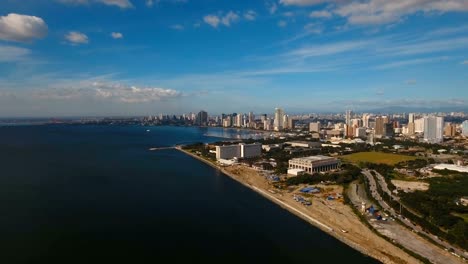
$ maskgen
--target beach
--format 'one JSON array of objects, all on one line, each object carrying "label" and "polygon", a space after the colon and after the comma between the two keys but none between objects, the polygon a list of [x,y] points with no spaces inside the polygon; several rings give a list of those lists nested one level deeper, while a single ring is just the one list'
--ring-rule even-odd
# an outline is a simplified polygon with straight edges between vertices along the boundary
[{"label": "beach", "polygon": [[[353,248],[384,263],[420,263],[420,261],[409,255],[401,249],[372,232],[367,226],[363,224],[350,207],[339,201],[331,201],[319,196],[314,196],[310,197],[312,204],[311,206],[306,206],[294,200],[292,192],[286,191],[273,190],[273,186],[257,171],[251,168],[240,165],[236,165],[228,167],[221,167],[214,163],[199,156],[177,147],[177,149],[219,170],[224,174],[228,176],[292,213]],[[324,188],[333,189],[332,191],[336,193],[342,193],[342,186],[321,186]]]}]

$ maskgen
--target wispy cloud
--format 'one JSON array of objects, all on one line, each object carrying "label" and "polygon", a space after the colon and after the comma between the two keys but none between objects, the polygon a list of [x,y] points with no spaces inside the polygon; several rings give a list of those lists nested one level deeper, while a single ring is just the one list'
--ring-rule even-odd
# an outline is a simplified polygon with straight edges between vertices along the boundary
[{"label": "wispy cloud", "polygon": [[176,25],[171,25],[170,28],[176,30],[180,30],[178,31],[184,30],[184,26],[179,24],[174,24]]},{"label": "wispy cloud", "polygon": [[277,24],[278,26],[283,28],[287,26],[287,22],[285,20],[281,20],[277,22]]},{"label": "wispy cloud", "polygon": [[412,65],[423,64],[438,62],[442,61],[447,60],[447,57],[432,57],[428,58],[423,58],[413,59],[401,60],[388,63],[377,66],[376,69],[378,69],[382,70],[395,68]]},{"label": "wispy cloud", "polygon": [[[203,21],[214,28],[218,28],[219,25],[223,25],[227,27],[229,27],[234,23],[239,22],[241,19],[241,15],[240,17],[239,12],[233,11],[228,11],[228,12],[224,14],[220,11],[217,15],[213,14],[207,15],[203,17]],[[247,10],[243,15],[243,19],[251,21],[256,19],[256,12],[252,10]]]},{"label": "wispy cloud", "polygon": [[89,39],[88,36],[83,33],[75,31],[70,31],[65,35],[65,39],[71,44],[74,45],[87,44],[89,43]]},{"label": "wispy cloud", "polygon": [[256,19],[257,15],[257,13],[253,10],[249,10],[244,13],[244,18],[247,20],[252,21]]},{"label": "wispy cloud", "polygon": [[[94,3],[99,3],[110,6],[114,6],[118,7],[122,9],[133,8],[133,4],[128,0],[57,0],[57,1],[65,4],[80,5],[86,5]],[[153,1],[147,1],[147,5],[148,3]]]},{"label": "wispy cloud", "polygon": [[463,60],[465,61],[461,62],[461,64],[466,65],[468,65],[468,60]]},{"label": "wispy cloud", "polygon": [[11,62],[22,61],[26,59],[27,57],[31,52],[29,49],[0,44],[0,62]]},{"label": "wispy cloud", "polygon": [[119,32],[112,32],[111,35],[112,38],[117,39],[121,39],[123,38],[123,34]]},{"label": "wispy cloud", "polygon": [[313,18],[331,18],[333,16],[332,13],[326,10],[321,10],[323,11],[314,11],[309,14],[310,17]]}]

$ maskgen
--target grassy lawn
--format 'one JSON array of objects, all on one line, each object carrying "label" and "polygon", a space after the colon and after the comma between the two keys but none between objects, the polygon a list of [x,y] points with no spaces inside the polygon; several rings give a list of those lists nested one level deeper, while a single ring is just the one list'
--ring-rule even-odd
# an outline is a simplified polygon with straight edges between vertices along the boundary
[{"label": "grassy lawn", "polygon": [[451,214],[455,216],[463,218],[466,223],[468,223],[468,214],[464,214],[452,212]]},{"label": "grassy lawn", "polygon": [[358,153],[354,153],[349,155],[345,155],[341,157],[344,160],[351,163],[357,164],[360,162],[365,162],[385,164],[390,165],[394,165],[398,163],[403,161],[414,160],[417,158],[415,157],[396,154],[377,152],[360,152]]}]

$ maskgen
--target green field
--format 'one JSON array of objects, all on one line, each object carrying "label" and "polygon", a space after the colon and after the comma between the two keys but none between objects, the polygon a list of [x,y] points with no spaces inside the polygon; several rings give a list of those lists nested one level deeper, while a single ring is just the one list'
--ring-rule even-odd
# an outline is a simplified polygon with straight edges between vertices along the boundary
[{"label": "green field", "polygon": [[344,160],[351,163],[358,164],[361,162],[377,163],[390,165],[394,165],[398,163],[404,161],[413,160],[417,159],[415,157],[403,155],[387,153],[377,152],[361,152],[355,153],[349,155],[345,155],[341,157]]}]

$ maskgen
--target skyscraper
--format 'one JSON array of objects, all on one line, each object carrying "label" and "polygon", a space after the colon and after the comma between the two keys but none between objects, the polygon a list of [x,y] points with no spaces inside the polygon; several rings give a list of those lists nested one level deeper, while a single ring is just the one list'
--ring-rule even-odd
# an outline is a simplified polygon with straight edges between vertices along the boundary
[{"label": "skyscraper", "polygon": [[283,109],[279,108],[275,108],[274,126],[274,130],[278,131],[282,130],[284,126],[283,124],[284,120],[283,121],[284,116],[284,112]]},{"label": "skyscraper", "polygon": [[385,136],[385,128],[384,123],[385,125],[384,118],[380,117],[376,117],[375,120],[375,135],[378,136]]},{"label": "skyscraper", "polygon": [[462,124],[462,133],[464,136],[468,136],[468,120],[465,120]]},{"label": "skyscraper", "polygon": [[410,135],[414,135],[415,133],[414,113],[410,113],[408,116],[408,127],[407,125],[408,130],[407,134]]},{"label": "skyscraper", "polygon": [[346,110],[346,125],[350,126],[352,125],[351,123],[351,119],[353,115],[353,114],[352,110]]},{"label": "skyscraper", "polygon": [[195,124],[199,126],[207,126],[208,122],[208,114],[207,112],[202,110],[197,115],[195,120]]},{"label": "skyscraper", "polygon": [[428,116],[430,117],[424,117],[424,139],[426,142],[433,143],[439,143],[443,141],[444,118],[442,117]]}]

